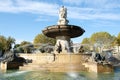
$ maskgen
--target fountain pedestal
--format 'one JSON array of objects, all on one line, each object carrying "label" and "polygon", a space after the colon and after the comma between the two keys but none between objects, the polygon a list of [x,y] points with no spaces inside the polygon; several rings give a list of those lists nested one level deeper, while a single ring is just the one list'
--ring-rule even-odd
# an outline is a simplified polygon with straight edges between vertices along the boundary
[{"label": "fountain pedestal", "polygon": [[[58,47],[60,43],[61,45],[61,47],[62,51],[60,52],[65,53],[71,52],[70,51],[70,46],[71,48],[70,43],[70,37],[68,36],[57,36],[56,39],[57,41],[56,42],[55,49],[56,47],[55,51]],[[55,53],[57,53],[56,51]]]}]

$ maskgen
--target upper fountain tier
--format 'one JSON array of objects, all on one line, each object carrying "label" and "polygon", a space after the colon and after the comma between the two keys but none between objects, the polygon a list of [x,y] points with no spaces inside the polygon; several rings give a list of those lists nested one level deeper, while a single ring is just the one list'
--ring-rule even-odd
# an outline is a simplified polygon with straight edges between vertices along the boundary
[{"label": "upper fountain tier", "polygon": [[53,38],[55,38],[59,36],[67,36],[71,38],[77,37],[82,35],[85,31],[85,30],[78,26],[74,25],[68,25],[69,20],[68,22],[67,17],[67,9],[63,6],[62,6],[59,11],[59,16],[58,25],[55,25],[49,26],[43,30],[43,33],[47,36]]},{"label": "upper fountain tier", "polygon": [[67,36],[71,38],[77,37],[82,35],[85,31],[80,27],[73,25],[55,25],[51,26],[48,26],[45,30],[44,28],[43,33],[47,36],[52,38],[56,38],[58,36]]}]

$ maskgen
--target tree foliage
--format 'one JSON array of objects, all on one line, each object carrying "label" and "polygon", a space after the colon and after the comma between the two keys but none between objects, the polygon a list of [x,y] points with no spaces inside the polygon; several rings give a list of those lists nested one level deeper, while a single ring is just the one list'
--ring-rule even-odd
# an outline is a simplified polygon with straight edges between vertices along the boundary
[{"label": "tree foliage", "polygon": [[34,38],[34,42],[35,44],[39,43],[43,43],[44,44],[49,43],[53,45],[55,45],[56,41],[55,39],[51,38],[48,37],[43,34],[39,34]]},{"label": "tree foliage", "polygon": [[15,42],[15,39],[11,37],[9,37],[7,38],[1,35],[0,36],[0,49],[2,52],[3,53],[7,51],[10,51],[11,47],[12,49],[12,44],[16,43]]},{"label": "tree foliage", "polygon": [[8,37],[7,40],[7,44],[6,42],[7,48],[5,49],[10,50],[12,48],[12,44],[15,44],[15,39],[11,37]]},{"label": "tree foliage", "polygon": [[20,44],[15,44],[14,49],[18,48],[19,46],[20,48]]},{"label": "tree foliage", "polygon": [[119,47],[120,45],[120,32],[117,37],[117,43]]},{"label": "tree foliage", "polygon": [[27,41],[22,41],[20,44],[20,46],[24,46],[32,43]]},{"label": "tree foliage", "polygon": [[109,33],[105,32],[99,32],[92,34],[91,38],[90,38],[92,43],[94,44],[98,43],[99,44],[109,44],[111,42],[112,38],[112,37]]},{"label": "tree foliage", "polygon": [[90,39],[88,38],[84,38],[82,42],[82,44],[89,44],[90,43]]},{"label": "tree foliage", "polygon": [[114,36],[113,36],[107,32],[98,32],[93,34],[92,34],[90,38],[84,38],[82,42],[82,44],[86,44],[90,45],[90,44],[96,47],[98,47],[102,49],[103,48],[109,48],[112,44],[114,40],[115,42],[116,37]]},{"label": "tree foliage", "polygon": [[98,32],[93,34],[92,34],[90,38],[84,38],[82,42],[84,44],[92,43],[93,44],[99,43],[100,44],[108,44],[112,42],[115,38],[115,37],[110,35],[109,33],[105,32]]},{"label": "tree foliage", "polygon": [[30,53],[31,48],[30,50],[31,44],[32,43],[27,41],[22,41],[20,44],[16,44],[14,48],[15,48],[15,52],[21,53],[19,52],[24,53]]},{"label": "tree foliage", "polygon": [[24,42],[21,42],[20,46],[22,46],[22,48],[24,51],[24,53],[30,53],[31,48],[30,50],[31,44],[31,43],[27,41],[22,41]]},{"label": "tree foliage", "polygon": [[114,41],[113,45],[120,46],[120,32]]}]

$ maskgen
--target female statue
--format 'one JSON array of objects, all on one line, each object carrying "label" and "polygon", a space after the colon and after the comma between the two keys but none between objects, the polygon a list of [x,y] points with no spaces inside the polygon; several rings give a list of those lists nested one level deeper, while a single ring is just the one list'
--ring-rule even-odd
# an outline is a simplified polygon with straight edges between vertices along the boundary
[{"label": "female statue", "polygon": [[62,6],[59,11],[59,18],[62,19],[64,18],[65,20],[67,17],[67,9],[63,6]]}]

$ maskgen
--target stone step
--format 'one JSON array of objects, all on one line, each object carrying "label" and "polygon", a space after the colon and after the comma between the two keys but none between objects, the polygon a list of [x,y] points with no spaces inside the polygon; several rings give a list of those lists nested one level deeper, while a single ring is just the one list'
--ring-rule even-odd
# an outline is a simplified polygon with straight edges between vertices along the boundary
[{"label": "stone step", "polygon": [[26,65],[22,67],[20,67],[20,70],[25,70],[34,71],[32,70],[37,71],[38,70],[49,71],[58,72],[71,71],[85,71],[88,69],[83,66],[84,65],[79,65],[79,64],[75,66],[72,64],[67,65],[69,64],[56,64],[52,65],[50,64],[46,64],[42,65],[44,64],[40,64],[38,65]]},{"label": "stone step", "polygon": [[47,69],[43,68],[38,67],[40,68],[36,67],[37,68],[33,67],[22,67],[18,68],[21,70],[32,71],[43,71],[41,70],[45,71]]},{"label": "stone step", "polygon": [[[44,63],[66,63],[66,61],[63,61],[63,62],[59,62],[59,60],[58,61],[56,60],[56,61],[40,61],[40,60],[34,60],[32,61],[33,64],[39,64],[39,63],[43,63],[44,64]],[[84,62],[83,60],[79,61],[79,63],[83,63]],[[77,63],[77,62],[71,61],[71,62],[69,62],[69,63]],[[67,63],[68,63],[68,62]]]},{"label": "stone step", "polygon": [[85,71],[88,69],[84,67],[86,66],[82,65],[82,63],[60,63],[56,62],[46,63],[41,63],[41,61],[34,60],[32,63],[25,64],[25,65],[20,67],[19,69],[22,70],[37,71],[38,70],[50,71],[57,72],[72,71]]},{"label": "stone step", "polygon": [[24,65],[25,68],[25,66],[28,67],[35,67],[33,66],[38,67],[83,67],[83,65],[77,64],[37,64],[35,65],[31,64],[27,64],[29,65]]},{"label": "stone step", "polygon": [[69,68],[65,67],[61,68],[60,67],[52,68],[46,67],[48,68],[43,67],[45,68],[38,67],[34,68],[36,67],[21,67],[20,70],[24,70],[35,71],[47,71],[58,72],[71,71],[86,71],[86,68],[81,67],[79,68]]}]

